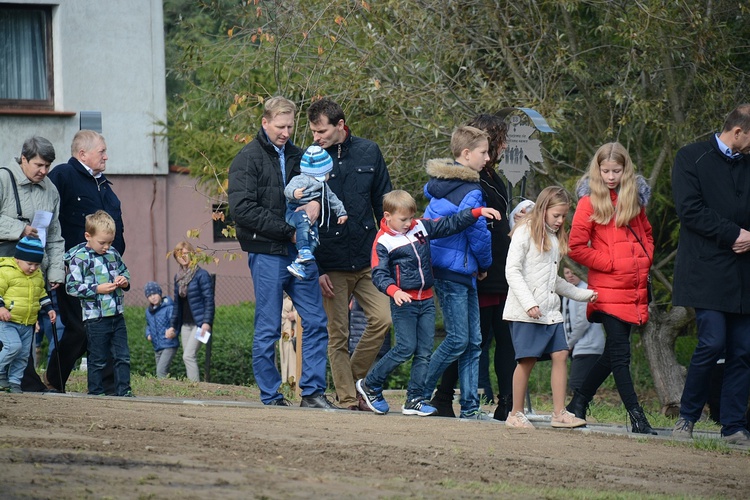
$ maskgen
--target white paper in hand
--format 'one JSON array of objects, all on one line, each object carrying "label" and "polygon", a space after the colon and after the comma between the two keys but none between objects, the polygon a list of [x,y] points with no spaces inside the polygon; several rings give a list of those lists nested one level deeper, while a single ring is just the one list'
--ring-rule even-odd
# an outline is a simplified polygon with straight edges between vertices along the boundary
[{"label": "white paper in hand", "polygon": [[195,333],[195,338],[201,342],[205,344],[207,343],[211,335],[211,332],[207,330],[202,336],[202,329],[199,325],[198,327],[197,325]]}]

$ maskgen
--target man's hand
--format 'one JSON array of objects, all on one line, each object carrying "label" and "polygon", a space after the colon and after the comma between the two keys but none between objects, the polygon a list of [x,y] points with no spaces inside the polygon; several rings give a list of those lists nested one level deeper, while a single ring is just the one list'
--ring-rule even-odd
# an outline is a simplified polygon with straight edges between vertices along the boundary
[{"label": "man's hand", "polygon": [[739,254],[747,252],[750,248],[750,232],[742,228],[738,237],[734,244],[733,243],[732,249],[734,252]]},{"label": "man's hand", "polygon": [[489,274],[485,271],[477,274],[477,280],[479,281],[484,280],[487,276]]},{"label": "man's hand", "polygon": [[328,275],[324,274],[319,277],[319,283],[321,290],[322,295],[327,298],[334,298],[334,291],[332,283]]},{"label": "man's hand", "polygon": [[321,206],[318,201],[312,201],[298,208],[296,211],[304,210],[306,212],[311,223],[314,223],[318,218],[320,214]]}]

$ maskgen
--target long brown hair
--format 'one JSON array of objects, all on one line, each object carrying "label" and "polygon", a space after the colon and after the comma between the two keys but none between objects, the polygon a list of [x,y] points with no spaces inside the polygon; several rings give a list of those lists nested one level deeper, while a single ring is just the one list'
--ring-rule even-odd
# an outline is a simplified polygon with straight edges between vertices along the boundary
[{"label": "long brown hair", "polygon": [[[641,209],[638,196],[634,165],[626,148],[618,142],[603,144],[597,151],[591,161],[588,172],[580,182],[588,178],[590,190],[590,198],[593,210],[591,220],[599,224],[608,224],[615,216],[615,226],[620,227],[625,226],[640,213]],[[610,197],[610,191],[602,178],[600,168],[603,161],[613,161],[623,167],[623,174],[620,180],[617,205],[613,204]]]},{"label": "long brown hair", "polygon": [[[510,234],[512,235],[515,230],[523,224],[527,224],[533,243],[543,251],[548,251],[552,248],[552,244],[548,234],[546,223],[546,211],[552,208],[563,205],[569,208],[571,203],[570,196],[564,188],[557,186],[550,186],[541,191],[533,208],[518,224],[516,224]],[[564,223],[557,232],[557,237],[559,245],[560,256],[565,256],[568,252],[568,236]]]}]

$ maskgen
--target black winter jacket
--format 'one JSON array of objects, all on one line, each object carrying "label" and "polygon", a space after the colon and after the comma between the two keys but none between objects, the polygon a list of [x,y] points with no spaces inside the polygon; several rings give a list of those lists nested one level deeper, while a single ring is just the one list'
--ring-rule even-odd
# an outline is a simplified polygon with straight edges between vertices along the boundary
[{"label": "black winter jacket", "polygon": [[234,159],[229,169],[228,188],[228,197],[230,214],[236,225],[236,233],[242,249],[247,252],[287,256],[295,228],[285,221],[286,201],[284,194],[285,183],[300,172],[299,168],[302,151],[289,141],[285,146],[285,166],[286,180],[282,179],[281,167],[278,154],[261,127],[255,139],[244,147]]},{"label": "black winter jacket", "polygon": [[78,244],[85,241],[85,216],[102,209],[109,214],[115,221],[116,231],[113,246],[123,256],[125,251],[124,230],[120,200],[111,188],[111,182],[102,174],[98,179],[93,177],[88,171],[75,157],[71,157],[67,163],[57,165],[49,172],[48,177],[55,185],[60,195],[59,221],[66,251]]},{"label": "black winter jacket", "polygon": [[477,282],[478,293],[493,294],[508,294],[508,285],[505,275],[505,264],[511,239],[509,235],[510,229],[508,215],[508,196],[506,187],[502,179],[492,167],[485,167],[480,173],[480,184],[484,193],[486,206],[498,210],[504,218],[500,220],[487,219],[487,228],[491,233],[492,263],[488,269],[486,278]]},{"label": "black winter jacket", "polygon": [[391,190],[391,183],[387,167],[377,144],[369,140],[352,136],[347,127],[347,138],[341,143],[325,149],[333,160],[333,169],[327,182],[328,186],[343,203],[349,218],[344,225],[335,224],[335,220],[331,219],[329,227],[319,227],[320,244],[315,254],[321,275],[331,271],[357,271],[369,267],[372,248],[378,229],[377,222],[383,217],[382,196]]},{"label": "black winter jacket", "polygon": [[750,230],[750,154],[733,159],[720,152],[715,136],[708,141],[688,145],[678,151],[672,173],[672,186],[676,211],[681,223],[674,275],[673,304],[740,314],[750,314],[750,253],[737,254],[731,249],[742,229]]}]

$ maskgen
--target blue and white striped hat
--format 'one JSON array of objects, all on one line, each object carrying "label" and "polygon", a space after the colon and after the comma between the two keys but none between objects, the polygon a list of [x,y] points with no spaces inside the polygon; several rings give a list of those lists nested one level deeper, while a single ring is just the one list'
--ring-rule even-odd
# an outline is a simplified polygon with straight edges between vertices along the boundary
[{"label": "blue and white striped hat", "polygon": [[36,263],[41,263],[44,256],[44,249],[40,240],[36,238],[31,238],[27,236],[21,239],[17,244],[15,250],[14,257],[19,260]]},{"label": "blue and white striped hat", "polygon": [[333,162],[329,154],[324,149],[317,145],[313,144],[307,148],[301,159],[300,167],[301,173],[315,177],[318,181],[324,181],[327,173],[331,171],[333,167]]}]

